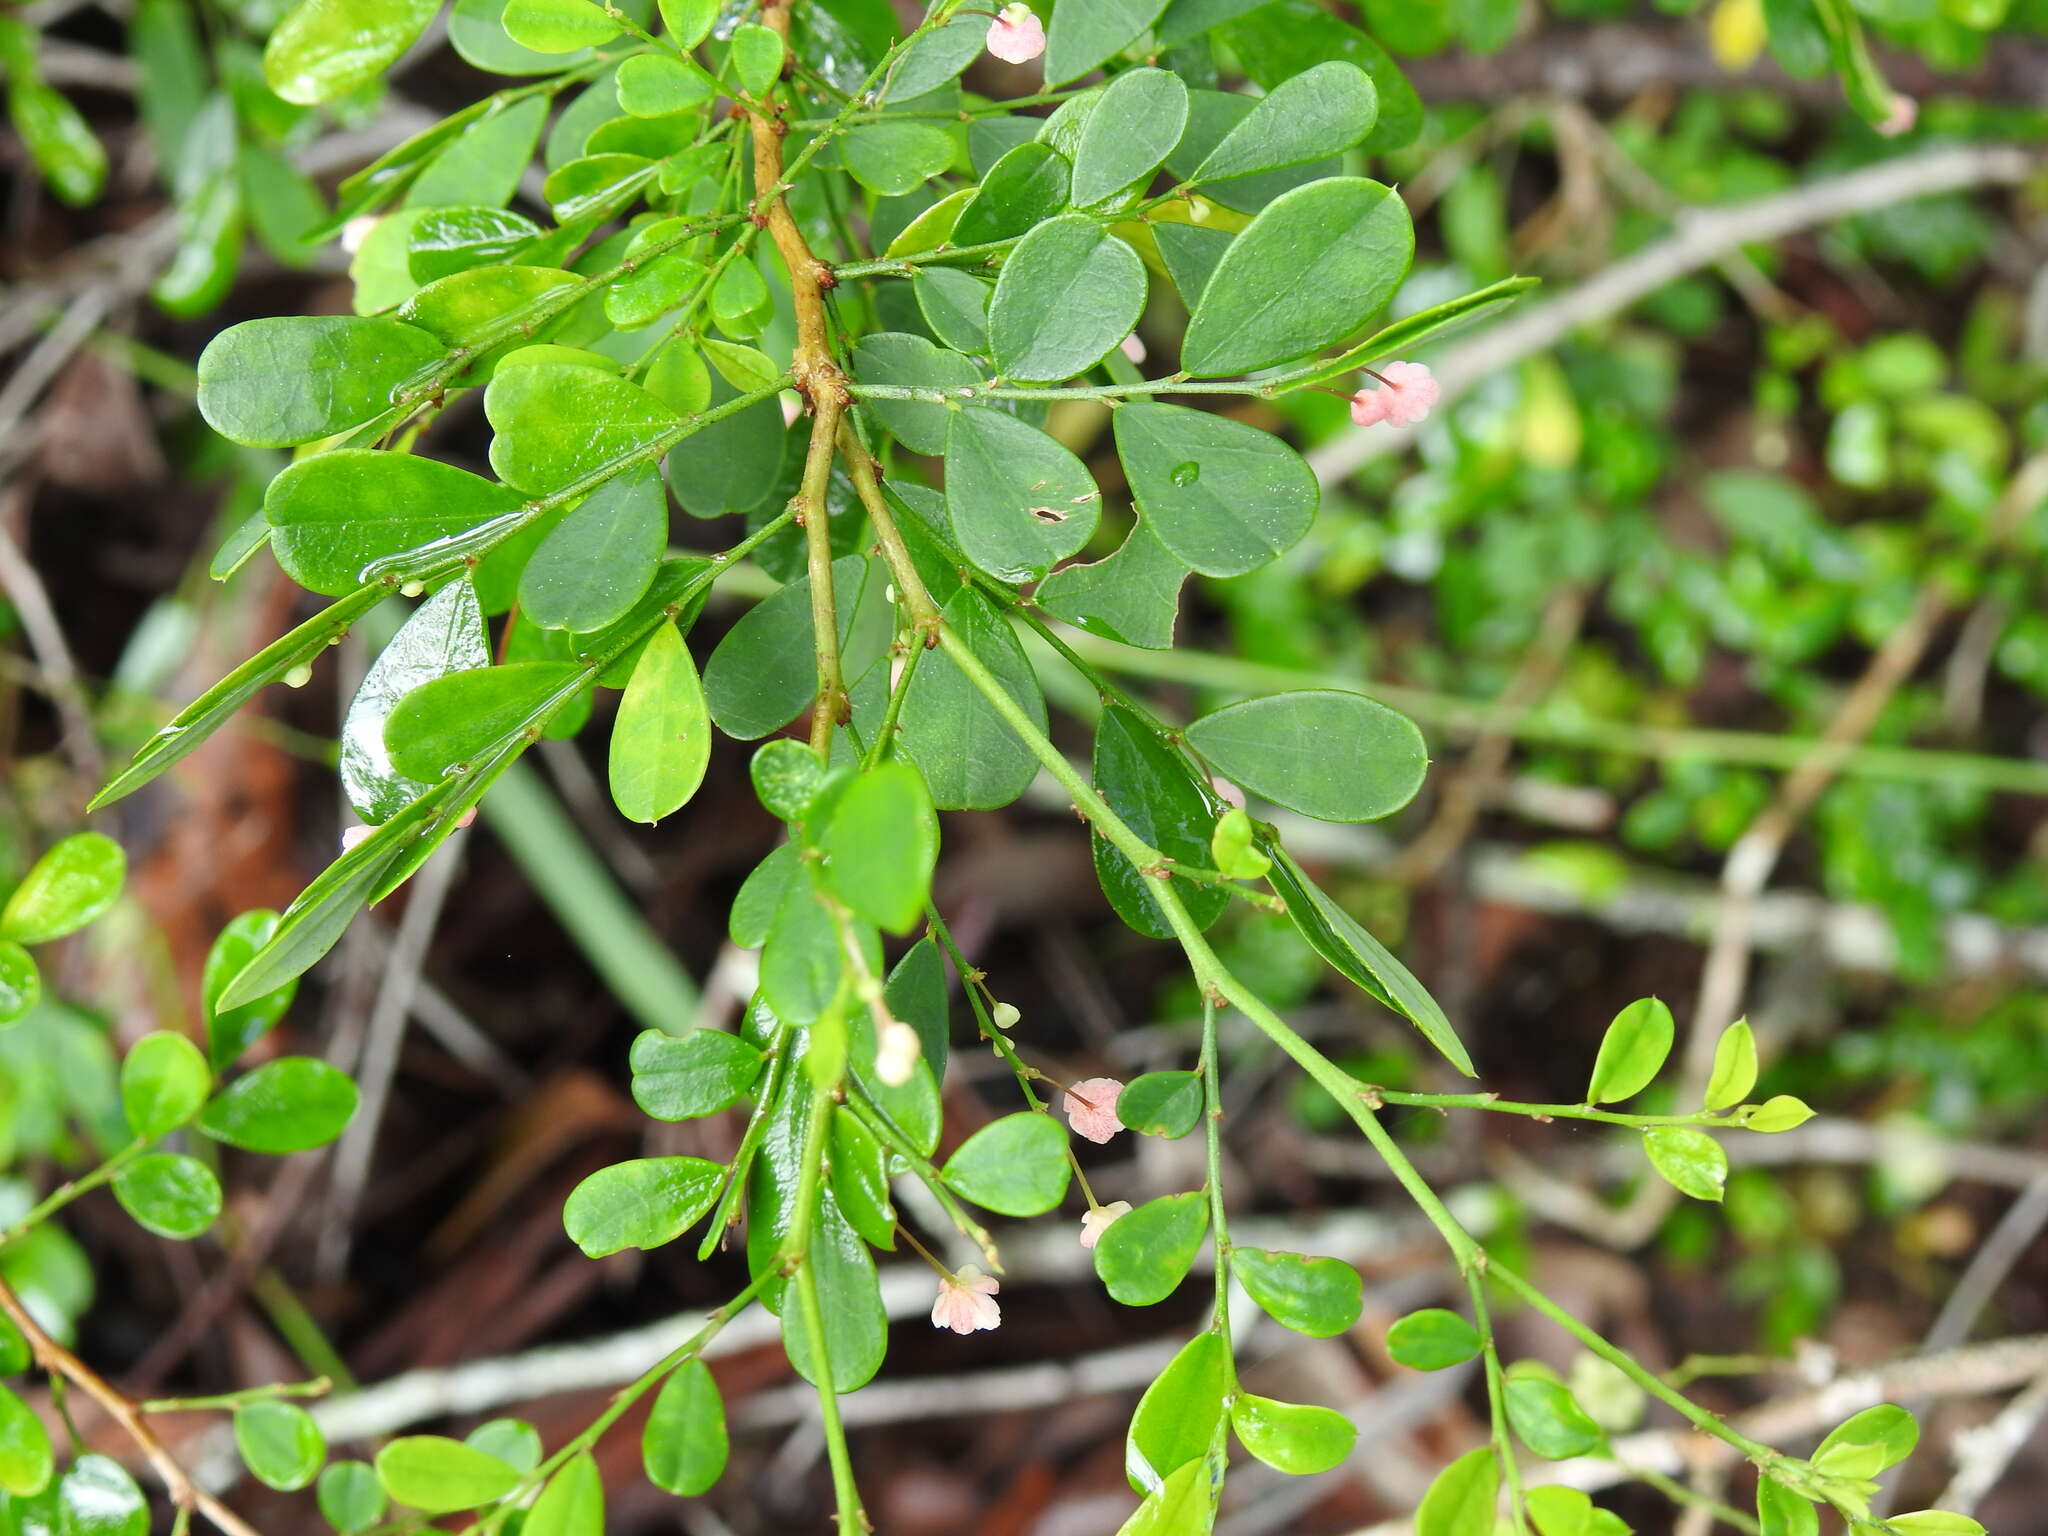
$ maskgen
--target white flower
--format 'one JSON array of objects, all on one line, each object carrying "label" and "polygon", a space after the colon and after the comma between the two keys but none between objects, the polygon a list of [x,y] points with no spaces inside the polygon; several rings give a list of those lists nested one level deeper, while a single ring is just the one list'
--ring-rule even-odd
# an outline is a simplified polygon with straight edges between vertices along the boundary
[{"label": "white flower", "polygon": [[951,1276],[942,1277],[931,1315],[933,1327],[946,1328],[963,1335],[979,1330],[992,1330],[999,1326],[1001,1319],[999,1304],[993,1299],[999,1290],[998,1282],[973,1265],[967,1265]]},{"label": "white flower", "polygon": [[1132,1207],[1129,1201],[1119,1200],[1106,1205],[1092,1208],[1084,1214],[1079,1241],[1082,1248],[1092,1250],[1105,1230],[1117,1220],[1131,1211]]},{"label": "white flower", "polygon": [[876,1056],[876,1075],[886,1086],[897,1087],[908,1082],[921,1055],[921,1042],[915,1030],[905,1023],[893,1020],[881,1033]]}]

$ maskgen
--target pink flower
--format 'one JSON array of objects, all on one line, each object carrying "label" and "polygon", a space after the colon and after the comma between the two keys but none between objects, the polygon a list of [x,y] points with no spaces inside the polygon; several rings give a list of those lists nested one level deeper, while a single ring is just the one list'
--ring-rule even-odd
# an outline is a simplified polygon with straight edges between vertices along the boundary
[{"label": "pink flower", "polygon": [[1406,362],[1393,362],[1376,374],[1381,387],[1368,387],[1351,397],[1351,415],[1355,424],[1362,427],[1384,421],[1396,427],[1405,427],[1421,423],[1439,401],[1442,389],[1426,365]]},{"label": "pink flower", "polygon": [[1116,1115],[1116,1105],[1123,1088],[1121,1081],[1108,1078],[1092,1078],[1073,1084],[1065,1093],[1064,1111],[1074,1132],[1097,1144],[1105,1144],[1124,1127]]},{"label": "pink flower", "polygon": [[1131,1202],[1119,1200],[1106,1205],[1092,1208],[1084,1214],[1079,1241],[1082,1248],[1092,1250],[1105,1230],[1117,1220],[1131,1211]]},{"label": "pink flower", "polygon": [[955,1274],[943,1278],[930,1316],[934,1327],[951,1329],[957,1334],[965,1335],[978,1330],[994,1330],[1001,1322],[1000,1307],[994,1299],[999,1290],[998,1282],[973,1265],[966,1265]]},{"label": "pink flower", "polygon": [[1145,363],[1148,354],[1145,342],[1134,332],[1124,339],[1120,346],[1121,353],[1136,366]]},{"label": "pink flower", "polygon": [[1022,64],[1039,57],[1045,51],[1046,39],[1043,24],[1029,6],[1021,2],[1006,5],[990,26],[987,36],[987,51],[997,58],[1012,64]]},{"label": "pink flower", "polygon": [[1903,94],[1894,94],[1889,111],[1883,120],[1873,125],[1877,133],[1886,137],[1896,137],[1911,130],[1917,121],[1918,105],[1916,99]]}]

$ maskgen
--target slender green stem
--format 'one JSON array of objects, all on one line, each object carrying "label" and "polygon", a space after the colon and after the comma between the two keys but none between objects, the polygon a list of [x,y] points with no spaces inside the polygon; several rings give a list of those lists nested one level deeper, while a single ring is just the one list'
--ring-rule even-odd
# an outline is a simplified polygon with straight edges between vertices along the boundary
[{"label": "slender green stem", "polygon": [[1678,1115],[1634,1115],[1581,1104],[1528,1103],[1501,1099],[1490,1093],[1438,1094],[1398,1091],[1371,1085],[1359,1085],[1369,1103],[1440,1109],[1470,1109],[1516,1115],[1540,1121],[1569,1119],[1603,1123],[1639,1129],[1660,1126],[1694,1126],[1739,1128],[1730,1111],[1707,1111]]},{"label": "slender green stem", "polygon": [[153,1143],[139,1138],[117,1151],[98,1167],[59,1186],[0,1236],[0,1245],[12,1242],[80,1197],[113,1181],[126,1166],[145,1151]]},{"label": "slender green stem", "polygon": [[1750,1536],[1759,1536],[1761,1527],[1754,1516],[1691,1488],[1685,1483],[1653,1469],[1622,1463],[1624,1470],[1630,1478],[1656,1489],[1677,1504],[1702,1508],[1712,1513],[1716,1520]]},{"label": "slender green stem", "polygon": [[293,1383],[274,1383],[215,1395],[147,1400],[137,1404],[138,1411],[148,1414],[229,1409],[253,1402],[283,1399],[320,1397],[332,1390],[333,1383],[324,1377],[310,1381]]},{"label": "slender green stem", "polygon": [[764,1083],[737,1150],[728,1165],[727,1181],[698,1252],[699,1262],[707,1261],[722,1243],[726,1230],[739,1219],[739,1202],[744,1199],[749,1167],[764,1137],[791,1071],[790,1031],[782,1024],[769,1051]]},{"label": "slender green stem", "polygon": [[886,758],[898,730],[898,722],[919,663],[925,651],[923,644],[914,642],[900,648],[900,669],[892,683],[882,717],[861,761],[863,769],[873,768]]},{"label": "slender green stem", "polygon": [[[1212,1328],[1224,1339],[1227,1353],[1231,1340],[1229,1317],[1229,1262],[1230,1246],[1222,1183],[1221,1126],[1224,1113],[1221,1102],[1221,1076],[1218,1055],[1218,1008],[1215,996],[1205,993],[1200,1063],[1205,1099],[1204,1123],[1208,1202],[1215,1258],[1215,1292]],[[1229,1367],[1233,1391],[1236,1378],[1233,1358]]]},{"label": "slender green stem", "polygon": [[1512,1522],[1517,1532],[1527,1533],[1522,1478],[1506,1411],[1505,1380],[1484,1286],[1484,1263],[1476,1262],[1466,1266],[1464,1276],[1472,1304],[1476,1328],[1481,1339],[1484,1370],[1487,1387],[1491,1436],[1508,1492]]},{"label": "slender green stem", "polygon": [[856,1082],[848,1082],[846,1105],[859,1121],[900,1159],[930,1192],[957,1229],[980,1248],[991,1273],[1001,1273],[998,1248],[988,1230],[972,1218],[944,1182],[937,1169],[918,1150],[878,1103]]}]

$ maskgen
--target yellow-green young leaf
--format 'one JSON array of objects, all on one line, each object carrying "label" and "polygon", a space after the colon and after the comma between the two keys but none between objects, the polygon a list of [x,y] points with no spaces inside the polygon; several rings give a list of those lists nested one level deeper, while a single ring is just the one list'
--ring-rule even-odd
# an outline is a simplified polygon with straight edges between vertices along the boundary
[{"label": "yellow-green young leaf", "polygon": [[[1126,709],[1106,708],[1098,721],[1092,765],[1093,787],[1138,836],[1173,861],[1198,868],[1207,856],[1205,832],[1210,815],[1210,801],[1196,784],[1183,758],[1165,745],[1151,729]],[[1097,878],[1116,913],[1132,928],[1153,938],[1171,939],[1173,931],[1147,880],[1128,858],[1098,833],[1091,840]],[[1183,897],[1189,917],[1204,930],[1219,918],[1230,900],[1227,892],[1213,887],[1188,886]]]},{"label": "yellow-green young leaf", "polygon": [[434,334],[447,348],[481,349],[481,356],[471,362],[467,379],[479,379],[506,353],[525,348],[542,329],[582,293],[582,280],[570,273],[548,266],[508,264],[478,267],[441,277],[410,296],[397,312],[400,320]]},{"label": "yellow-green young leaf", "polygon": [[[57,1527],[70,1536],[150,1536],[150,1503],[128,1471],[117,1461],[101,1453],[80,1454],[59,1482],[54,1502]],[[32,1521],[33,1517],[24,1509],[21,1514]]]},{"label": "yellow-green young leaf", "polygon": [[[1009,150],[989,168],[978,189],[969,189],[973,200],[958,212],[950,237],[956,246],[980,245],[1019,237],[1068,206],[1072,170],[1068,159],[1048,145],[1032,141]],[[944,269],[933,269],[929,277]]]},{"label": "yellow-green young leaf", "polygon": [[1117,1098],[1116,1113],[1125,1127],[1144,1134],[1174,1139],[1190,1134],[1199,1120],[1205,1099],[1200,1077],[1191,1071],[1170,1071],[1144,1074],[1128,1083]]},{"label": "yellow-green young leaf", "polygon": [[1567,1388],[1543,1367],[1531,1368],[1534,1362],[1520,1362],[1508,1371],[1503,1394],[1511,1427],[1533,1453],[1556,1461],[1594,1452],[1604,1441],[1600,1427],[1583,1411]]},{"label": "yellow-green young leaf", "polygon": [[1296,1475],[1311,1475],[1328,1471],[1344,1463],[1356,1444],[1356,1427],[1342,1415],[1326,1407],[1292,1404],[1242,1392],[1230,1407],[1230,1420],[1239,1440],[1254,1457],[1280,1471]]},{"label": "yellow-green young leaf", "polygon": [[1657,998],[1643,998],[1618,1012],[1602,1039],[1585,1098],[1588,1105],[1623,1101],[1642,1091],[1654,1080],[1670,1053],[1675,1027],[1669,1007]]},{"label": "yellow-green young leaf", "polygon": [[120,846],[102,834],[87,832],[65,837],[45,852],[30,869],[0,910],[0,937],[24,945],[45,943],[72,933],[104,914],[118,897],[126,873],[125,856]]},{"label": "yellow-green young leaf", "polygon": [[1117,1536],[1206,1536],[1213,1528],[1213,1515],[1205,1464],[1200,1458],[1184,1463],[1146,1496],[1137,1511],[1120,1527]]},{"label": "yellow-green young leaf", "polygon": [[1758,1073],[1758,1056],[1753,1030],[1745,1019],[1738,1019],[1725,1030],[1717,1043],[1712,1071],[1702,1104],[1709,1110],[1727,1109],[1741,1103],[1754,1087]]},{"label": "yellow-green young leaf", "polygon": [[486,413],[496,434],[491,449],[492,466],[506,483],[537,494],[562,489],[608,467],[627,468],[625,460],[674,435],[681,420],[657,397],[621,379],[608,379],[587,369],[558,364],[540,364],[495,377],[485,394]]},{"label": "yellow-green young leaf", "polygon": [[1480,1335],[1466,1317],[1446,1309],[1428,1307],[1399,1318],[1387,1331],[1388,1352],[1396,1362],[1416,1370],[1436,1370],[1458,1365],[1477,1356],[1483,1347]]},{"label": "yellow-green young leaf", "polygon": [[1101,494],[1082,461],[1052,437],[1005,412],[971,406],[952,414],[946,452],[946,499],[961,551],[980,569],[999,580],[1017,582],[1042,579],[1052,565],[1084,548],[1099,522]]},{"label": "yellow-green young leaf", "polygon": [[617,21],[591,0],[506,0],[501,19],[506,34],[515,42],[538,53],[554,55],[572,53],[610,41],[621,29]]},{"label": "yellow-green young leaf", "polygon": [[630,57],[621,64],[616,76],[617,99],[622,110],[635,117],[658,117],[687,111],[713,97],[717,84],[701,67],[664,55],[647,54]]},{"label": "yellow-green young leaf", "polygon": [[34,1010],[43,995],[40,972],[34,959],[20,944],[10,940],[0,940],[0,1026],[18,1022]]},{"label": "yellow-green young leaf", "polygon": [[169,1031],[155,1031],[139,1039],[122,1062],[120,1088],[123,1108],[131,1133],[139,1139],[154,1140],[187,1123],[204,1105],[213,1080],[204,1054],[184,1035]]},{"label": "yellow-green young leaf", "polygon": [[1415,1515],[1415,1536],[1490,1536],[1494,1530],[1499,1480],[1499,1464],[1492,1447],[1481,1447],[1453,1461],[1434,1479]]},{"label": "yellow-green young leaf", "polygon": [[1095,103],[1084,124],[1074,158],[1070,196],[1075,207],[1089,207],[1150,176],[1178,142],[1187,123],[1189,103],[1188,89],[1178,76],[1161,69],[1140,68],[1116,76]]},{"label": "yellow-green young leaf", "polygon": [[1355,1324],[1362,1310],[1363,1284],[1358,1272],[1344,1260],[1238,1246],[1230,1254],[1231,1271],[1241,1286],[1274,1319],[1294,1331],[1314,1337],[1332,1337]]},{"label": "yellow-green young leaf", "polygon": [[884,253],[889,258],[899,257],[926,252],[952,241],[962,212],[977,193],[974,187],[964,187],[948,194],[923,212],[891,240]]},{"label": "yellow-green young leaf", "polygon": [[1727,1157],[1717,1140],[1696,1128],[1683,1126],[1655,1126],[1644,1132],[1645,1150],[1653,1166],[1672,1185],[1691,1198],[1717,1202],[1722,1199],[1728,1171]]},{"label": "yellow-green young leaf", "polygon": [[543,197],[560,223],[596,222],[619,212],[636,198],[659,175],[661,163],[636,154],[609,152],[589,155],[563,164],[551,172],[543,186]]},{"label": "yellow-green young leaf", "polygon": [[722,1398],[709,1369],[700,1359],[688,1360],[667,1379],[657,1397],[642,1435],[643,1461],[648,1481],[670,1493],[686,1497],[697,1497],[714,1486],[725,1469],[730,1449]]},{"label": "yellow-green young leaf", "polygon": [[1190,179],[1207,182],[1273,171],[1338,154],[1365,139],[1377,122],[1378,100],[1371,78],[1353,63],[1333,59],[1282,82],[1256,103],[1252,110],[1211,150]]},{"label": "yellow-green young leaf", "polygon": [[324,1435],[309,1413],[292,1403],[279,1401],[258,1401],[240,1405],[234,1413],[233,1428],[237,1448],[250,1472],[266,1486],[283,1491],[293,1491],[311,1485],[325,1459],[327,1449]]},{"label": "yellow-green young leaf", "polygon": [[439,10],[441,0],[300,0],[271,32],[263,54],[263,71],[270,88],[288,102],[307,107],[346,95],[376,78],[408,49]]},{"label": "yellow-green young leaf", "polygon": [[443,1436],[419,1435],[394,1439],[376,1455],[376,1475],[392,1501],[432,1515],[470,1509],[504,1496],[520,1483],[521,1474],[504,1460]]},{"label": "yellow-green young leaf", "polygon": [[1539,1536],[1589,1536],[1594,1509],[1590,1497],[1581,1490],[1560,1485],[1547,1485],[1529,1489],[1525,1497],[1525,1505]]},{"label": "yellow-green young leaf", "polygon": [[642,377],[643,386],[680,416],[693,416],[707,408],[712,398],[711,376],[702,351],[687,337],[677,337],[662,345],[654,354]]},{"label": "yellow-green young leaf", "polygon": [[652,1118],[672,1122],[707,1115],[731,1106],[752,1087],[763,1065],[762,1053],[742,1039],[715,1029],[697,1028],[679,1038],[658,1030],[647,1030],[637,1037],[629,1055],[634,1101]]},{"label": "yellow-green young leaf", "polygon": [[1356,822],[1385,817],[1408,803],[1420,787],[1428,767],[1428,751],[1418,728],[1404,715],[1360,694],[1319,689],[1276,694],[1228,705],[1197,720],[1187,730],[1188,743],[1220,773],[1273,802],[1325,821]]},{"label": "yellow-green young leaf", "polygon": [[684,806],[702,783],[710,751],[711,725],[702,685],[685,641],[673,624],[663,623],[654,631],[642,651],[619,706],[610,741],[608,768],[611,795],[621,814],[631,820],[653,824]]},{"label": "yellow-green young leaf", "polygon": [[573,1458],[555,1473],[527,1516],[522,1529],[523,1536],[604,1536],[604,1496],[601,1478],[594,1458],[587,1451]]},{"label": "yellow-green young leaf", "polygon": [[1065,1129],[1047,1114],[1027,1111],[1010,1114],[977,1131],[955,1151],[942,1170],[943,1180],[962,1196],[998,1214],[1021,1217],[1041,1215],[1057,1206],[1065,1195],[1071,1174]]},{"label": "yellow-green young leaf", "polygon": [[[502,207],[479,205],[425,207],[412,222],[408,239],[408,267],[414,279],[425,286],[462,271],[507,261],[542,236],[541,228],[528,218]],[[593,356],[593,361],[612,368],[611,361]],[[520,349],[530,354],[533,348]]]},{"label": "yellow-green young leaf", "polygon": [[848,172],[863,185],[881,196],[901,196],[951,168],[955,155],[954,139],[946,132],[930,124],[886,121],[855,127],[845,137],[842,154]]},{"label": "yellow-green young leaf", "polygon": [[1741,1121],[1744,1127],[1757,1132],[1774,1133],[1792,1130],[1813,1117],[1815,1111],[1802,1100],[1792,1095],[1777,1095],[1758,1106]]},{"label": "yellow-green young leaf", "polygon": [[32,1497],[48,1486],[54,1471],[53,1453],[47,1433],[38,1417],[17,1394],[0,1385],[0,1490],[17,1497]]},{"label": "yellow-green young leaf", "polygon": [[1053,10],[1043,62],[1045,84],[1049,87],[1059,86],[1086,73],[1135,42],[1165,9],[1166,0],[1059,0]]},{"label": "yellow-green young leaf", "polygon": [[801,819],[826,782],[827,772],[823,759],[805,743],[786,737],[771,739],[756,751],[750,763],[750,777],[761,804],[781,821],[794,822]]},{"label": "yellow-green young leaf", "polygon": [[659,0],[660,15],[670,38],[682,48],[695,48],[708,35],[717,17],[718,0]]},{"label": "yellow-green young leaf", "polygon": [[16,79],[8,90],[12,122],[38,171],[60,200],[77,207],[91,202],[99,194],[107,174],[106,152],[72,103],[59,92],[35,79]]},{"label": "yellow-green young leaf", "polygon": [[1862,1410],[1835,1428],[1821,1442],[1809,1459],[1818,1468],[1843,1476],[1872,1477],[1910,1457],[1917,1444],[1920,1432],[1914,1415],[1898,1405],[1886,1403]]},{"label": "yellow-green young leaf", "polygon": [[531,1472],[540,1465],[543,1453],[543,1444],[538,1430],[525,1421],[513,1418],[487,1420],[464,1437],[465,1444],[499,1458],[523,1473]]},{"label": "yellow-green young leaf", "polygon": [[1093,1252],[1094,1268],[1112,1297],[1127,1306],[1153,1305],[1171,1295],[1188,1273],[1208,1227],[1208,1195],[1197,1191],[1156,1198],[1125,1214],[1101,1234]]},{"label": "yellow-green young leaf", "polygon": [[989,334],[997,366],[1005,376],[1025,382],[1056,382],[1089,370],[1130,334],[1144,308],[1147,294],[1146,268],[1134,249],[1092,219],[1076,214],[1045,220],[1020,240],[1004,263],[989,311]]},{"label": "yellow-green young leaf", "polygon": [[413,455],[350,449],[319,454],[290,465],[273,480],[266,494],[264,514],[272,526],[271,547],[288,575],[311,591],[335,596],[356,590],[371,562],[413,551],[436,541],[471,532],[519,512],[524,502],[514,491],[447,464]]},{"label": "yellow-green young leaf", "polygon": [[1817,1507],[1804,1496],[1766,1477],[1759,1480],[1756,1500],[1761,1536],[1818,1536],[1820,1525]]},{"label": "yellow-green young leaf", "polygon": [[1986,1527],[1969,1516],[1943,1510],[1925,1510],[1890,1516],[1889,1525],[1900,1536],[1986,1536]]},{"label": "yellow-green young leaf", "polygon": [[317,1487],[317,1504],[324,1519],[344,1536],[357,1536],[373,1527],[383,1518],[387,1505],[386,1497],[373,1468],[366,1463],[351,1460],[333,1463],[320,1474]]},{"label": "yellow-green young leaf", "polygon": [[1413,229],[1404,205],[1386,186],[1361,178],[1331,177],[1287,192],[1268,205],[1225,251],[1196,306],[1183,343],[1182,366],[1190,374],[1205,377],[1244,373],[1301,357],[1351,336],[1389,299],[1407,273],[1413,257]]},{"label": "yellow-green young leaf", "polygon": [[816,835],[824,885],[858,915],[898,935],[909,932],[923,913],[939,846],[939,828],[924,780],[913,765],[896,758],[864,771],[830,797],[824,825]]},{"label": "yellow-green young leaf", "polygon": [[1257,848],[1251,820],[1243,809],[1233,807],[1219,818],[1211,835],[1211,858],[1220,872],[1233,878],[1256,879],[1264,877],[1272,867],[1271,860]]},{"label": "yellow-green young leaf", "polygon": [[431,681],[408,694],[392,712],[385,729],[386,745],[396,770],[428,784],[436,783],[458,765],[472,763],[498,744],[542,724],[576,690],[585,670],[567,662],[533,661],[462,671]]},{"label": "yellow-green young leaf", "polygon": [[190,1240],[207,1231],[222,1210],[222,1193],[216,1176],[204,1163],[183,1154],[151,1153],[136,1159],[121,1170],[113,1184],[117,1200],[132,1219],[148,1231],[173,1240]]},{"label": "yellow-green young leaf", "polygon": [[1178,560],[1202,574],[1227,578],[1259,568],[1296,545],[1312,525],[1321,500],[1316,478],[1300,455],[1273,434],[1210,412],[1152,402],[1133,402],[1115,412],[1114,435],[1134,500],[1154,533]]},{"label": "yellow-green young leaf", "polygon": [[203,1109],[197,1127],[211,1138],[253,1152],[280,1156],[324,1145],[338,1137],[352,1117],[358,1102],[357,1086],[345,1075],[318,1058],[284,1057],[265,1064],[231,1083]]},{"label": "yellow-green young leaf", "polygon": [[743,88],[756,97],[764,97],[779,79],[785,59],[786,46],[780,34],[771,28],[749,23],[735,29],[730,42],[731,65]]},{"label": "yellow-green young leaf", "polygon": [[589,1258],[601,1258],[629,1247],[651,1250],[675,1239],[709,1209],[717,1195],[723,1168],[702,1158],[671,1156],[626,1161],[600,1170],[582,1181],[564,1203],[564,1229]]},{"label": "yellow-green young leaf", "polygon": [[1144,1393],[1132,1417],[1126,1444],[1125,1469],[1133,1487],[1141,1493],[1151,1493],[1188,1462],[1201,1463],[1224,1417],[1224,1397],[1232,1379],[1228,1345],[1214,1332],[1204,1331],[1188,1342]]}]

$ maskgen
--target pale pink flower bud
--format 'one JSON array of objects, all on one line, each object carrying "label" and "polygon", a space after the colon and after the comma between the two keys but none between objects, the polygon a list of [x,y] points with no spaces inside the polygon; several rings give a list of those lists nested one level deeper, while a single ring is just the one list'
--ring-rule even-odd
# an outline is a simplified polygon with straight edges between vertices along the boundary
[{"label": "pale pink flower bud", "polygon": [[1120,1081],[1106,1077],[1088,1079],[1073,1084],[1065,1093],[1063,1109],[1074,1132],[1094,1143],[1105,1144],[1123,1127],[1116,1113],[1116,1106],[1124,1085]]},{"label": "pale pink flower bud", "polygon": [[1414,426],[1425,420],[1440,399],[1441,389],[1427,365],[1405,362],[1392,362],[1379,372],[1380,384],[1370,385],[1350,398],[1351,416],[1357,426],[1367,426],[1383,421],[1397,427]]},{"label": "pale pink flower bud", "polygon": [[478,812],[477,808],[472,806],[461,815],[455,824],[457,829],[467,828],[475,822]]},{"label": "pale pink flower bud", "polygon": [[344,854],[352,850],[372,834],[377,828],[367,825],[355,825],[344,829],[341,836],[341,849]]},{"label": "pale pink flower bud", "polygon": [[1079,1241],[1083,1249],[1094,1249],[1103,1232],[1117,1220],[1131,1211],[1132,1207],[1129,1201],[1119,1200],[1106,1205],[1093,1208],[1084,1214]]},{"label": "pale pink flower bud", "polygon": [[973,1265],[966,1265],[953,1275],[942,1277],[931,1315],[933,1326],[965,1335],[978,1330],[992,1330],[999,1326],[1001,1317],[999,1305],[994,1299],[999,1290],[998,1282]]},{"label": "pale pink flower bud", "polygon": [[1148,354],[1147,348],[1143,340],[1134,332],[1124,339],[1120,346],[1121,353],[1134,365],[1144,364]]},{"label": "pale pink flower bud", "polygon": [[921,1055],[921,1042],[915,1030],[904,1022],[893,1021],[881,1032],[876,1057],[876,1075],[886,1086],[897,1087],[908,1082]]},{"label": "pale pink flower bud", "polygon": [[1894,94],[1886,118],[1874,125],[1876,132],[1885,137],[1896,137],[1912,130],[1917,119],[1918,103],[1914,98],[1903,94]]},{"label": "pale pink flower bud", "polygon": [[1013,3],[1004,7],[991,25],[987,35],[987,50],[995,57],[1011,64],[1022,64],[1039,57],[1046,48],[1046,37],[1043,24],[1029,6],[1023,3]]}]

